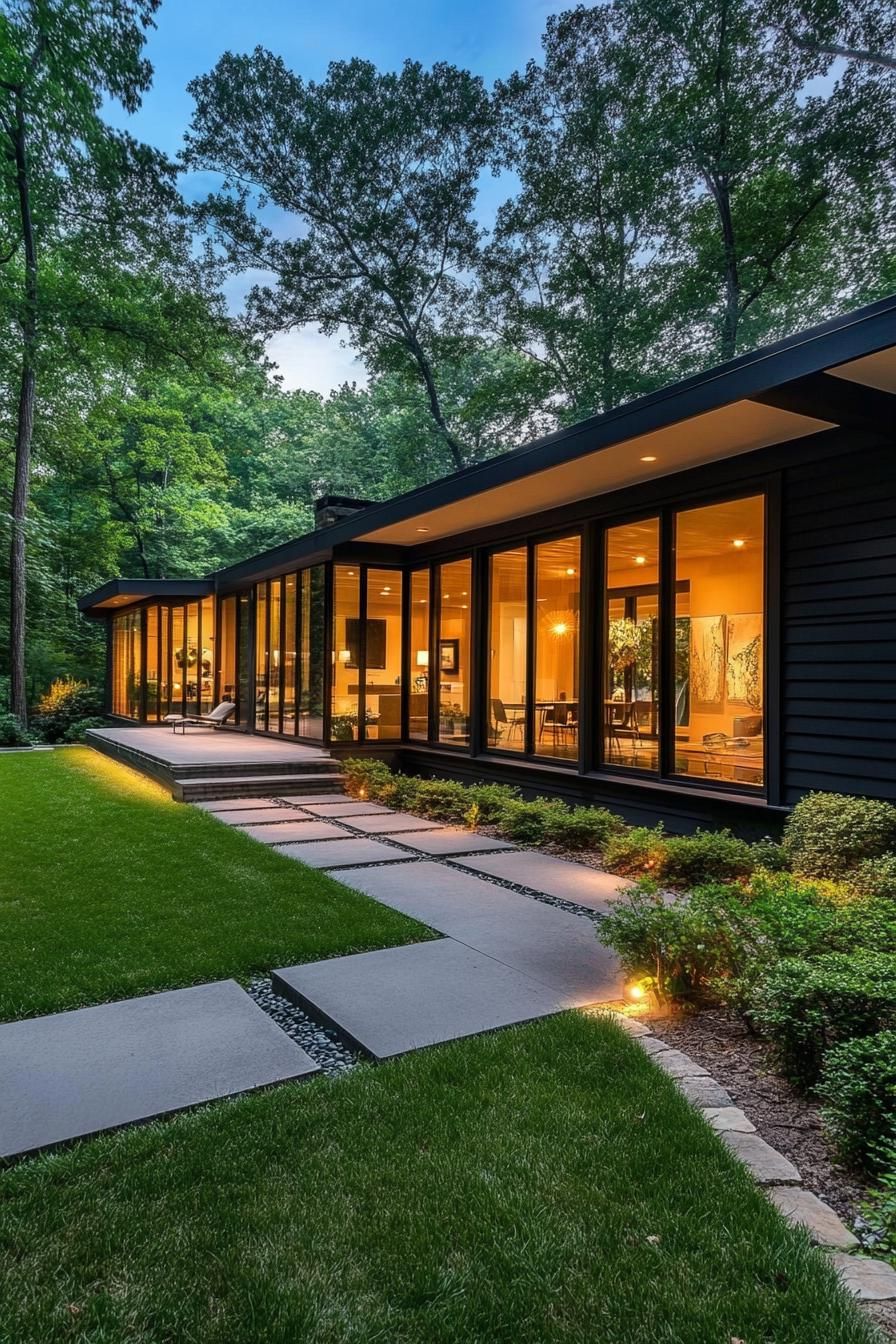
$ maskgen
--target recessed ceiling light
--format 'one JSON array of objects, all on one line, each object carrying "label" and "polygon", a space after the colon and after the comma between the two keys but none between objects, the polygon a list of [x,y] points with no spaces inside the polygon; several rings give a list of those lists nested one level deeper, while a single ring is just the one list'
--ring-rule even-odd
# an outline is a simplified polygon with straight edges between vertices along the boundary
[{"label": "recessed ceiling light", "polygon": [[654,463],[657,459],[655,455],[646,455],[641,457],[640,461],[647,463]]},{"label": "recessed ceiling light", "polygon": [[355,576],[355,571],[351,570],[348,571],[348,576],[353,577]]},{"label": "recessed ceiling light", "polygon": [[566,576],[573,576],[577,573],[574,567],[568,567],[566,570]]},{"label": "recessed ceiling light", "polygon": [[635,564],[640,565],[644,565],[646,562],[646,557],[642,555],[638,555],[634,557]]},{"label": "recessed ceiling light", "polygon": [[416,527],[416,531],[419,533],[428,533],[430,529],[426,527]]},{"label": "recessed ceiling light", "polygon": [[735,548],[740,549],[744,547],[746,543],[744,539],[740,538],[734,538],[732,544]]}]

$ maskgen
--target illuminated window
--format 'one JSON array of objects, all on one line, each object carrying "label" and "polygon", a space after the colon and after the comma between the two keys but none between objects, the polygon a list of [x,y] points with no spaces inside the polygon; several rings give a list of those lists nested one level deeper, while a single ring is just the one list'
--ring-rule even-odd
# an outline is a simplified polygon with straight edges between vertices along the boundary
[{"label": "illuminated window", "polygon": [[234,595],[223,597],[220,604],[220,627],[219,650],[220,659],[218,700],[237,702],[236,671],[236,628],[237,600]]},{"label": "illuminated window", "polygon": [[606,680],[603,701],[604,761],[609,764],[651,771],[659,769],[660,698],[659,693],[659,567],[660,561],[659,520],[654,518],[609,529],[606,541],[606,634],[605,657]]},{"label": "illuminated window", "polygon": [[118,715],[135,719],[140,717],[140,698],[142,675],[142,652],[141,648],[142,612],[138,610],[120,614],[113,618],[112,639],[112,711]]},{"label": "illuminated window", "polygon": [[401,738],[402,585],[401,571],[368,568],[366,572],[366,600],[365,735],[368,740],[394,740]]},{"label": "illuminated window", "polygon": [[201,713],[210,713],[214,706],[215,646],[215,606],[213,597],[208,597],[202,600],[200,611],[200,626],[198,642],[198,684]]},{"label": "illuminated window", "polygon": [[537,754],[576,760],[578,753],[579,689],[578,685],[581,566],[581,545],[578,536],[538,544],[535,549],[535,629],[534,744]]},{"label": "illuminated window", "polygon": [[270,732],[279,732],[281,660],[281,581],[278,577],[269,583],[269,614],[268,703],[267,727]]},{"label": "illuminated window", "polygon": [[675,665],[675,773],[755,788],[764,782],[764,499],[756,496],[677,513],[675,524],[676,582]]},{"label": "illuminated window", "polygon": [[288,574],[283,579],[283,645],[281,656],[283,669],[282,732],[292,735],[296,729],[296,702],[297,688],[296,683],[297,661],[297,574]]},{"label": "illuminated window", "polygon": [[527,552],[525,547],[492,554],[489,565],[489,615],[488,682],[488,745],[522,753],[526,746],[527,614]]},{"label": "illuminated window", "polygon": [[316,740],[323,739],[324,673],[327,644],[325,625],[325,568],[321,565],[301,571],[301,613],[299,720],[299,735]]},{"label": "illuminated window", "polygon": [[470,740],[469,714],[470,710],[470,659],[472,568],[470,558],[439,566],[439,621],[436,674],[439,687],[439,741],[455,745],[468,745]]},{"label": "illuminated window", "polygon": [[358,740],[360,632],[360,579],[358,566],[335,565],[334,570],[334,600],[331,650],[332,668],[331,737],[333,741]]},{"label": "illuminated window", "polygon": [[428,739],[428,692],[430,680],[430,570],[426,568],[412,572],[410,586],[410,645],[409,650],[410,666],[407,671],[409,690],[409,737],[422,741]]},{"label": "illuminated window", "polygon": [[146,666],[145,670],[146,690],[146,716],[148,721],[156,721],[159,717],[159,698],[160,688],[159,637],[160,614],[158,606],[149,606],[145,613],[147,637],[146,642]]},{"label": "illuminated window", "polygon": [[267,583],[259,583],[256,587],[255,694],[254,695],[256,728],[260,731],[266,729],[268,695],[267,672],[268,651],[269,647]]}]

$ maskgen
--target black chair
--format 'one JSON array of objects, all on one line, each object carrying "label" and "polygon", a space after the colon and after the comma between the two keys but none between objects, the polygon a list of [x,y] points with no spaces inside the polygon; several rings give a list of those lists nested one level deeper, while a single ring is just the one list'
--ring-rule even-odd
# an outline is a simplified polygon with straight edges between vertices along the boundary
[{"label": "black chair", "polygon": [[519,730],[522,740],[525,728],[525,716],[515,714],[509,717],[503,701],[497,698],[492,698],[490,702],[492,725],[492,737],[493,745],[498,745],[502,733],[505,731],[509,742],[515,730]]},{"label": "black chair", "polygon": [[555,748],[566,736],[571,736],[574,742],[576,738],[578,729],[576,714],[567,701],[556,701],[546,707],[542,715],[539,730],[539,743],[542,740],[546,729],[550,728]]}]

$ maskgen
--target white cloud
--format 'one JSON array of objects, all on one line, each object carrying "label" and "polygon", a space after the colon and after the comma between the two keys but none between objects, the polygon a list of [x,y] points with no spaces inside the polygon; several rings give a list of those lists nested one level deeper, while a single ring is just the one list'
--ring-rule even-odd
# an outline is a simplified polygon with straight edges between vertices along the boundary
[{"label": "white cloud", "polygon": [[364,366],[350,347],[343,346],[338,335],[331,337],[324,336],[314,327],[308,326],[275,335],[266,345],[268,356],[277,363],[286,390],[299,388],[316,391],[325,396],[346,381],[366,386],[368,379]]}]

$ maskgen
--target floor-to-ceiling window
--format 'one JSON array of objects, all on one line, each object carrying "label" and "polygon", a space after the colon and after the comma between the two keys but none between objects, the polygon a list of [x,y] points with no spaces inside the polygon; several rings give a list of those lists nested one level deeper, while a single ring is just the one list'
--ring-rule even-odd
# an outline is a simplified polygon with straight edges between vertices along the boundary
[{"label": "floor-to-ceiling window", "polygon": [[186,692],[188,665],[188,652],[185,640],[186,631],[185,610],[183,606],[171,607],[171,689],[170,712],[174,714],[186,714]]},{"label": "floor-to-ceiling window", "polygon": [[139,718],[142,680],[142,611],[134,610],[115,616],[112,623],[112,712],[123,717]]},{"label": "floor-to-ceiling window", "polygon": [[255,690],[254,697],[256,730],[263,731],[267,729],[268,683],[268,662],[269,642],[268,619],[268,596],[266,583],[261,583],[256,586],[255,619]]},{"label": "floor-to-ceiling window", "polygon": [[579,743],[579,662],[581,563],[581,541],[577,535],[538,544],[535,548],[535,592],[534,749],[537,754],[572,760],[577,759]]},{"label": "floor-to-ceiling window", "polygon": [[215,705],[215,652],[216,638],[214,598],[210,596],[203,599],[200,605],[200,622],[198,638],[198,679],[199,709],[202,714],[210,713]]},{"label": "floor-to-ceiling window", "polygon": [[407,670],[408,692],[408,731],[410,739],[427,740],[429,733],[430,629],[430,572],[429,567],[413,571],[410,580],[410,629],[409,652],[410,665]]},{"label": "floor-to-ceiling window", "polygon": [[147,608],[145,613],[146,629],[146,646],[145,679],[146,696],[145,713],[148,721],[157,721],[160,716],[160,612],[158,607],[153,605]]},{"label": "floor-to-ceiling window", "polygon": [[219,702],[230,701],[237,704],[237,717],[239,712],[237,696],[237,596],[232,594],[222,598],[219,607],[219,625],[218,648],[219,658],[217,698]]},{"label": "floor-to-ceiling window", "polygon": [[606,764],[655,772],[659,766],[660,701],[659,692],[659,656],[661,631],[659,617],[660,569],[660,519],[651,518],[610,528],[606,533],[604,679],[602,703],[603,759]]},{"label": "floor-to-ceiling window", "polygon": [[282,667],[282,708],[281,731],[292,736],[296,730],[297,684],[297,610],[298,574],[287,574],[283,581],[283,645],[281,653]]},{"label": "floor-to-ceiling window", "polygon": [[269,613],[268,704],[267,726],[269,732],[276,733],[280,731],[281,684],[281,623],[282,601],[282,579],[275,579],[270,582],[268,595]]},{"label": "floor-to-ceiling window", "polygon": [[470,668],[472,569],[472,561],[468,558],[440,565],[438,572],[438,637],[436,675],[438,679],[439,741],[451,745],[470,745]]},{"label": "floor-to-ceiling window", "polygon": [[402,669],[402,571],[366,567],[365,658],[365,735],[368,740],[396,740],[401,738]]},{"label": "floor-to-ceiling window", "polygon": [[674,767],[676,774],[760,788],[764,780],[764,642],[765,634],[764,497],[754,496],[678,512],[674,518],[676,599],[675,622],[675,734]]},{"label": "floor-to-ceiling window", "polygon": [[325,626],[325,605],[326,571],[322,564],[301,571],[300,707],[298,735],[322,741],[324,718],[324,679],[327,642]]},{"label": "floor-to-ceiling window", "polygon": [[488,655],[487,670],[488,740],[490,745],[501,749],[522,752],[526,749],[528,590],[528,554],[526,546],[495,553],[490,557],[488,580]]},{"label": "floor-to-ceiling window", "polygon": [[358,566],[335,565],[333,572],[333,613],[331,647],[332,653],[331,737],[334,742],[358,740],[359,688],[361,645],[360,600],[360,575]]}]

